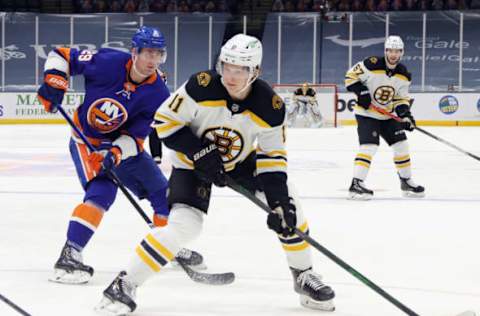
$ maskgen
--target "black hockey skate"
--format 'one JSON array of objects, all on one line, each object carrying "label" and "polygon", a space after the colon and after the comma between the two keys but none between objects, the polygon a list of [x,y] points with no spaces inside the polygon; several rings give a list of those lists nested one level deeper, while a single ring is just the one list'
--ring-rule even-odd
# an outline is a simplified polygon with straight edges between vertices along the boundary
[{"label": "black hockey skate", "polygon": [[357,178],[353,178],[352,181],[351,185],[349,189],[349,199],[358,200],[370,200],[373,196],[373,191],[365,187],[364,184],[363,180],[361,180]]},{"label": "black hockey skate", "polygon": [[101,301],[96,307],[95,310],[103,314],[114,316],[126,315],[132,312],[136,309],[135,296],[136,298],[136,286],[132,283],[125,279],[126,273],[125,271],[122,271],[107,288],[103,293],[104,296]]},{"label": "black hockey skate", "polygon": [[186,248],[182,248],[177,254],[172,262],[173,265],[176,266],[178,265],[177,260],[181,260],[183,264],[190,266],[198,270],[204,270],[207,268],[204,262],[203,256],[199,253],[193,250],[188,249]]},{"label": "black hockey skate", "polygon": [[328,286],[321,281],[321,276],[313,271],[311,268],[303,271],[294,268],[290,268],[294,279],[294,289],[300,296],[300,302],[304,307],[326,311],[334,311],[335,307],[333,303],[333,299],[335,295],[334,291]]},{"label": "black hockey skate", "polygon": [[54,276],[49,280],[54,282],[68,284],[81,284],[86,283],[90,280],[94,273],[94,269],[90,266],[83,264],[82,254],[76,249],[67,242],[62,249],[60,257],[57,261],[54,266]]},{"label": "black hockey skate", "polygon": [[402,195],[405,197],[408,197],[421,198],[425,196],[425,188],[422,186],[418,185],[410,178],[408,179],[400,177]]}]

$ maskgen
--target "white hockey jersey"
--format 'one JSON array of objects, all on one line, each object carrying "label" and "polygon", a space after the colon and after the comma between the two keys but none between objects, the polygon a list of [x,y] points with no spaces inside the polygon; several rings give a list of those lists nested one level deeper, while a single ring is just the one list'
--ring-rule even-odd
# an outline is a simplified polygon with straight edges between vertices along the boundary
[{"label": "white hockey jersey", "polygon": [[[199,139],[206,139],[215,142],[221,154],[226,172],[234,169],[236,164],[243,161],[255,150],[257,155],[256,165],[257,173],[270,172],[286,172],[287,164],[287,154],[285,148],[285,107],[282,100],[264,80],[257,79],[252,85],[252,91],[244,101],[233,101],[221,82],[221,77],[214,72],[206,71],[194,75],[167,99],[157,111],[153,125],[160,138],[166,138],[187,125]],[[174,152],[171,157],[174,168],[193,169],[193,163],[187,155],[181,152]]]},{"label": "white hockey jersey", "polygon": [[[345,85],[347,87],[356,83],[360,82],[368,88],[373,104],[386,110],[392,114],[395,108],[401,104],[405,104],[410,105],[409,88],[411,81],[411,75],[403,64],[398,64],[394,70],[389,69],[386,64],[384,57],[372,56],[356,64],[346,72]],[[371,108],[367,110],[357,105],[354,108],[354,114],[384,120],[389,119],[389,117],[379,113]]]}]

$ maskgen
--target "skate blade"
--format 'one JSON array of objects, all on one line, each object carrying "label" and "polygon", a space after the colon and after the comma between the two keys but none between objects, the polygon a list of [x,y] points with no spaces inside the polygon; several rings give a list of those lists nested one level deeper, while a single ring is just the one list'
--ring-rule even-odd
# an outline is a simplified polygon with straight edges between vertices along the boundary
[{"label": "skate blade", "polygon": [[331,300],[323,301],[316,301],[309,297],[304,295],[300,295],[300,301],[301,305],[307,308],[325,311],[334,312],[335,308],[332,298]]},{"label": "skate blade", "polygon": [[[202,262],[203,263],[201,263],[197,265],[187,265],[190,267],[195,270],[201,271],[202,270],[207,270],[208,267]],[[171,266],[176,270],[182,270],[181,266],[179,264],[176,260],[172,260],[174,261],[171,261]]]},{"label": "skate blade", "polygon": [[370,200],[372,199],[373,195],[369,194],[360,194],[353,192],[349,192],[348,198],[346,199],[353,200],[361,200],[365,201]]},{"label": "skate blade", "polygon": [[425,197],[425,192],[415,193],[416,192],[406,191],[402,191],[402,196],[406,198],[421,198]]},{"label": "skate blade", "polygon": [[54,274],[53,276],[49,278],[49,281],[52,282],[64,284],[84,284],[88,282],[91,278],[92,277],[88,272],[82,271],[75,271],[72,273],[59,269],[55,269]]},{"label": "skate blade", "polygon": [[100,302],[94,309],[96,313],[107,316],[124,316],[128,315],[132,312],[128,306],[120,302],[115,302],[104,296]]}]

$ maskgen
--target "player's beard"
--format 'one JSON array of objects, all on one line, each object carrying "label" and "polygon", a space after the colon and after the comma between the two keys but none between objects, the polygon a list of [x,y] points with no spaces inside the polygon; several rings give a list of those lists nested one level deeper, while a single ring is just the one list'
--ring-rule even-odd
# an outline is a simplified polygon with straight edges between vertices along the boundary
[{"label": "player's beard", "polygon": [[388,66],[393,69],[394,68],[398,65],[400,61],[400,57],[397,58],[395,62],[392,62],[388,56],[385,56],[386,62],[387,62],[387,66]]}]

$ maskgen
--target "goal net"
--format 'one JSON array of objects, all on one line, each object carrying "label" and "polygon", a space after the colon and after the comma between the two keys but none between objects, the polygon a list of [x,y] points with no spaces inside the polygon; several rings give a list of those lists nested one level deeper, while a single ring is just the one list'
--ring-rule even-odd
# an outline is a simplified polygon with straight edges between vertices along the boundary
[{"label": "goal net", "polygon": [[274,84],[273,88],[276,92],[284,101],[286,105],[288,125],[291,127],[337,127],[337,109],[338,91],[336,84],[309,84],[308,86],[315,91],[315,97],[301,96],[294,96],[295,91],[302,87],[302,84]]}]

